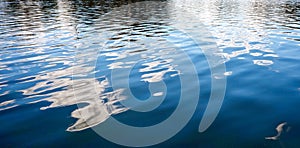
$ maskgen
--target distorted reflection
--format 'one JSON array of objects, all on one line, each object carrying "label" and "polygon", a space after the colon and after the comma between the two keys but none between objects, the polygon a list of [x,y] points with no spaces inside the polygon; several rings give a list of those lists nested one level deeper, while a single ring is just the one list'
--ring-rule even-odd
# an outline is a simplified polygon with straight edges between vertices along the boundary
[{"label": "distorted reflection", "polygon": [[291,127],[287,125],[287,122],[286,122],[279,124],[276,128],[277,134],[275,136],[269,137],[265,137],[265,139],[274,140],[279,140],[281,136],[287,132],[289,132],[291,128]]},{"label": "distorted reflection", "polygon": [[[122,1],[94,1],[90,0],[68,1],[59,0],[43,1],[8,1],[0,2],[0,13],[1,17],[0,26],[0,112],[20,106],[45,101],[51,102],[50,106],[41,106],[41,110],[78,104],[79,108],[71,112],[71,116],[78,119],[67,131],[79,131],[98,124],[104,121],[111,115],[121,113],[129,109],[119,103],[127,97],[122,95],[122,89],[112,90],[109,77],[111,70],[120,69],[136,68],[134,75],[138,80],[149,83],[153,83],[166,80],[165,76],[176,76],[181,74],[171,62],[181,58],[172,56],[176,49],[170,46],[170,40],[184,51],[191,51],[196,54],[201,54],[192,42],[182,34],[176,34],[176,29],[182,29],[187,32],[202,35],[197,27],[203,27],[212,33],[208,36],[216,41],[218,48],[209,50],[214,54],[223,55],[227,63],[234,62],[239,66],[241,59],[262,68],[274,65],[280,57],[279,49],[298,49],[300,44],[300,25],[299,4],[285,1],[275,2],[276,1],[226,0],[198,1],[192,0],[156,1],[136,2],[140,0]],[[214,78],[219,79],[233,75],[237,69],[233,69],[220,75],[213,75]],[[152,96],[163,96],[165,92],[156,92]],[[206,43],[199,43],[200,47],[207,46]],[[191,60],[199,62],[197,57]]]},{"label": "distorted reflection", "polygon": [[[181,18],[187,13],[197,19],[191,19],[192,22],[204,23],[211,32],[212,36],[216,37],[216,42],[223,51],[223,55],[227,58],[228,61],[233,58],[245,59],[245,56],[250,55],[254,57],[253,63],[262,66],[271,65],[274,63],[273,59],[279,56],[274,52],[274,48],[278,48],[280,43],[271,40],[273,36],[279,35],[286,38],[288,43],[291,39],[296,40],[299,35],[299,32],[289,32],[290,29],[300,28],[298,10],[299,4],[273,1],[220,1],[216,0],[212,2],[187,0],[180,0],[173,3],[176,9],[172,9],[172,13],[176,13],[176,19]],[[280,24],[279,19],[282,23],[285,19],[293,22],[292,23],[284,24]],[[278,7],[278,5],[285,8],[287,10],[281,9],[273,9],[274,7]],[[277,13],[287,13],[278,17]],[[276,18],[271,16],[276,15]],[[271,29],[273,25],[274,29]],[[263,59],[260,57],[266,57]],[[228,9],[230,10],[223,10]]]}]

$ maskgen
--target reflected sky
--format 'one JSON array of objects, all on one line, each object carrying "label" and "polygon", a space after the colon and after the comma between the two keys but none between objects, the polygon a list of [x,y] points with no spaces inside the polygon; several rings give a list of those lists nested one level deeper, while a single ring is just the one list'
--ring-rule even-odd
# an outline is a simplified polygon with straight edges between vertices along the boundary
[{"label": "reflected sky", "polygon": [[[111,115],[115,115],[130,110],[119,103],[127,97],[122,95],[122,89],[112,90],[110,77],[111,69],[126,69],[134,67],[132,74],[135,82],[140,82],[135,87],[163,81],[171,81],[185,72],[176,70],[176,65],[172,64],[175,60],[180,60],[180,57],[172,57],[172,53],[176,52],[176,48],[169,46],[170,42],[175,43],[184,50],[194,54],[193,61],[201,66],[208,64],[196,58],[202,54],[193,42],[177,31],[179,30],[188,34],[201,35],[199,27],[203,27],[211,33],[209,38],[214,40],[218,48],[209,50],[214,54],[225,58],[224,64],[236,64],[221,76],[215,77],[229,77],[242,73],[239,67],[253,65],[278,73],[287,69],[286,65],[297,69],[298,57],[297,53],[300,47],[300,5],[298,1],[274,0],[214,0],[210,1],[180,0],[139,2],[135,1],[111,1],[78,1],[80,2],[58,0],[46,1],[12,1],[8,0],[0,2],[0,102],[0,111],[10,110],[28,104],[33,104],[44,101],[51,102],[49,106],[40,106],[41,110],[80,104],[79,108],[71,112],[71,116],[77,119],[67,130],[72,131],[80,131],[104,122]],[[205,68],[199,67],[199,76],[208,76],[209,70]],[[147,95],[164,96],[163,91]],[[299,91],[299,86],[293,86],[294,89]],[[289,74],[294,78],[298,76],[297,74]],[[202,41],[199,46],[207,46]]]},{"label": "reflected sky", "polygon": [[[113,61],[107,64],[108,69],[122,68],[133,63],[136,56],[145,61],[139,72],[146,73],[141,76],[144,81],[151,82],[161,81],[166,72],[175,71],[171,64],[173,59],[159,60],[161,56],[172,53],[166,49],[153,50],[151,46],[153,40],[147,38],[157,38],[168,35],[171,30],[168,24],[177,26],[185,22],[184,18],[190,19],[191,28],[186,28],[193,30],[193,26],[202,23],[207,27],[216,41],[218,46],[223,51],[222,55],[229,60],[235,58],[243,60],[251,56],[254,65],[265,66],[274,64],[274,59],[279,57],[274,50],[286,42],[284,40],[298,42],[299,30],[290,30],[299,28],[299,12],[295,9],[299,7],[283,1],[275,3],[271,1],[220,1],[216,0],[211,2],[205,1],[181,0],[176,1],[153,3],[137,3],[135,8],[129,5],[121,9],[112,9],[110,14],[101,16],[96,14],[97,11],[105,13],[103,9],[93,9],[99,7],[98,3],[90,2],[91,8],[78,8],[71,1],[59,1],[41,2],[26,1],[18,3],[2,2],[1,7],[2,20],[1,27],[1,45],[2,51],[0,55],[2,71],[8,71],[1,74],[1,81],[6,82],[11,79],[28,82],[37,82],[33,87],[19,90],[26,95],[39,95],[34,90],[38,89],[42,91],[52,90],[56,88],[67,88],[70,84],[72,74],[77,75],[76,71],[93,72],[94,68],[91,63],[98,59],[84,58],[73,66],[72,58],[77,50],[78,57],[89,57],[94,54],[98,54],[98,50],[102,50],[100,56],[105,56],[105,61]],[[17,101],[5,100],[0,106],[15,105]],[[100,40],[105,39],[107,33],[111,35],[106,43]],[[284,20],[290,20],[288,25],[279,23]],[[124,58],[133,60],[128,60],[124,63],[117,61]],[[34,76],[31,69],[39,67]],[[46,96],[53,96],[57,93],[61,94],[61,92],[54,92]],[[282,39],[278,42],[271,38],[278,37]],[[12,90],[4,89],[3,94],[7,93]],[[101,48],[101,43],[105,43],[106,48]],[[58,102],[54,99],[45,98],[54,102]],[[163,42],[162,45],[153,45],[159,47],[164,47]],[[51,5],[54,9],[48,9]],[[68,103],[60,105],[71,105]],[[3,88],[7,84],[2,84]],[[147,58],[154,59],[149,61]],[[52,85],[47,86],[48,82]],[[6,7],[13,9],[4,9]],[[275,19],[272,15],[276,15]],[[16,24],[13,22],[21,22]],[[66,97],[58,97],[62,99]]]}]

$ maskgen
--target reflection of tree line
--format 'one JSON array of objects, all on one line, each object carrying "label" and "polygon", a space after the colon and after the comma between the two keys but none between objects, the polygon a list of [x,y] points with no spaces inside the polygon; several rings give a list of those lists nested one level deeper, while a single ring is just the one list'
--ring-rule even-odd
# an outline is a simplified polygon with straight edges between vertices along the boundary
[{"label": "reflection of tree line", "polygon": [[[64,2],[66,2],[71,5],[75,8],[82,7],[97,7],[99,10],[106,11],[110,10],[111,8],[118,7],[122,5],[124,5],[136,2],[144,1],[146,0],[109,0],[111,1],[103,0],[74,0],[76,1],[68,0],[64,0]],[[41,0],[37,1],[31,0],[20,1],[16,0],[4,0],[6,1],[3,1],[7,3],[7,7],[14,9],[14,8],[17,9],[22,7],[20,6],[26,4],[39,3],[39,7],[42,9],[55,9],[57,6],[57,1],[60,1],[58,0]],[[296,13],[300,8],[300,2],[296,2],[288,1],[281,4],[280,3],[281,7],[285,8],[287,13]],[[265,3],[264,1],[253,1],[253,7],[261,6],[258,8],[264,9],[268,7],[263,6],[271,4],[269,2]],[[217,4],[219,3],[223,5],[228,2],[232,4],[237,4],[233,2],[235,1],[220,1],[215,3]],[[234,8],[234,5],[229,6]],[[273,5],[279,5],[275,3],[274,3]],[[159,0],[162,1],[164,0]]]},{"label": "reflection of tree line", "polygon": [[[38,0],[40,1],[30,0],[21,1],[15,0],[6,0],[0,3],[5,3],[5,8],[4,13],[5,11],[6,18],[12,17],[19,21],[20,17],[23,19],[30,20],[26,22],[21,22],[26,24],[26,26],[31,24],[27,24],[28,23],[37,22],[41,22],[42,24],[49,23],[56,23],[55,17],[63,14],[62,18],[63,17],[71,17],[75,24],[78,24],[78,21],[85,23],[89,21],[86,20],[91,20],[97,18],[102,15],[112,10],[117,7],[128,4],[143,1],[145,0],[109,0],[111,1],[105,0],[75,0],[77,1],[69,0]],[[59,11],[66,11],[66,13],[62,13]],[[47,19],[51,17],[51,20]],[[161,0],[159,1],[165,1]],[[143,6],[146,7],[148,6]],[[89,22],[92,23],[94,22]]]},{"label": "reflection of tree line", "polygon": [[293,2],[295,3],[291,2],[289,2],[287,3],[281,7],[285,8],[285,12],[291,14],[297,14],[297,12],[299,16],[300,8],[300,2]]},{"label": "reflection of tree line", "polygon": [[[7,12],[11,14],[16,16],[20,15],[24,15],[30,19],[32,14],[41,13],[46,17],[50,15],[57,9],[60,1],[68,5],[68,10],[75,18],[80,19],[80,18],[87,19],[97,18],[100,15],[110,11],[114,8],[131,3],[139,2],[145,0],[109,0],[111,1],[103,0],[74,0],[76,1],[68,0],[42,0],[38,1],[30,0],[21,1],[13,0],[5,0],[6,7],[12,10]],[[290,14],[294,15],[299,16],[300,2],[296,2],[288,1],[281,3],[272,2],[264,1],[253,1],[250,8],[254,13],[261,14],[263,13],[265,17],[272,17],[267,15],[271,11],[276,11],[272,9],[278,6],[282,8],[280,14]],[[233,11],[237,11],[239,3],[236,1],[216,1],[217,8],[211,8],[216,9],[220,13],[224,12],[223,9],[232,9]],[[298,21],[300,20],[296,17],[291,17]],[[35,12],[36,10],[40,10],[40,12]],[[231,11],[225,11],[226,13]],[[20,14],[17,12],[23,12]],[[220,5],[220,7],[217,6]]]},{"label": "reflection of tree line", "polygon": [[[298,28],[294,28],[290,26],[286,26],[288,21],[289,22],[293,22],[299,24],[300,20],[299,18],[300,16],[300,2],[285,0],[287,1],[273,1],[266,0],[262,1],[252,1],[250,2],[250,6],[247,8],[251,10],[244,10],[249,12],[247,14],[251,14],[257,18],[258,18],[262,19],[259,21],[263,22],[268,23],[273,22],[278,23],[278,25],[282,25],[291,29],[300,29]],[[234,3],[226,4],[228,5],[232,5],[229,7],[234,7]],[[221,5],[219,6],[224,6],[224,2],[219,4]],[[238,8],[234,8],[237,10],[238,12]]]},{"label": "reflection of tree line", "polygon": [[[145,1],[145,0],[102,0],[74,0],[76,1],[70,0],[63,0],[63,2],[65,2],[71,5],[75,8],[78,7],[96,7],[104,10],[104,11],[115,7],[119,7],[119,6],[128,4],[136,2]],[[48,9],[46,8],[55,9],[57,6],[57,1],[61,1],[59,0],[41,0],[37,1],[33,0],[27,0],[23,1],[15,0],[5,0],[4,3],[6,3],[6,6],[12,9],[17,9],[22,7],[22,5],[30,4],[28,5],[36,4],[38,3],[40,8],[43,9]]]},{"label": "reflection of tree line", "polygon": [[[299,16],[300,6],[300,2],[294,2],[290,1],[282,2],[273,2],[265,1],[261,1],[259,2],[253,2],[253,3],[252,7],[256,9],[253,9],[257,11],[257,12],[261,12],[268,13],[270,11],[280,11],[280,13],[285,14],[298,14]],[[277,7],[282,9],[277,10],[273,9]]]}]

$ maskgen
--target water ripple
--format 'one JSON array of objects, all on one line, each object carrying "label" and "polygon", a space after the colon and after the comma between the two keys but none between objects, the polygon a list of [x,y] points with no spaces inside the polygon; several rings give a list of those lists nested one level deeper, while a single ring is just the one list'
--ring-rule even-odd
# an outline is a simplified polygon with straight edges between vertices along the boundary
[{"label": "water ripple", "polygon": [[[172,63],[176,60],[180,61],[180,57],[171,57],[176,48],[170,45],[170,41],[178,48],[193,53],[192,59],[198,64],[199,77],[205,77],[204,83],[208,85],[209,70],[204,68],[205,61],[200,60],[201,52],[193,42],[176,29],[181,29],[196,36],[202,36],[200,27],[204,26],[212,34],[206,43],[199,43],[199,46],[211,48],[209,39],[215,40],[219,49],[207,51],[224,57],[229,70],[223,74],[212,76],[217,79],[226,76],[237,79],[236,76],[247,77],[239,83],[246,85],[239,86],[239,90],[228,90],[233,99],[236,92],[242,97],[252,91],[257,87],[252,88],[249,81],[258,83],[261,88],[272,87],[268,84],[262,85],[263,80],[257,78],[271,74],[259,71],[264,68],[269,72],[277,72],[278,85],[280,89],[297,90],[298,94],[300,86],[291,82],[299,82],[298,75],[289,69],[299,69],[299,59],[297,54],[300,46],[300,4],[292,1],[266,1],[214,0],[210,1],[178,0],[130,3],[130,1],[123,2],[113,1],[64,1],[60,0],[50,1],[11,1],[5,0],[0,2],[0,112],[13,111],[29,104],[36,104],[43,111],[47,109],[74,105],[78,105],[77,109],[71,111],[71,116],[77,120],[66,130],[71,131],[80,131],[91,127],[103,122],[111,115],[123,113],[130,109],[123,106],[120,102],[127,97],[122,95],[123,89],[112,90],[110,78],[111,71],[115,69],[125,70],[130,68],[134,69],[132,75],[137,87],[143,84],[156,83],[162,81],[167,81],[181,74]],[[158,91],[150,95],[157,96],[164,96],[163,92]],[[275,105],[283,103],[277,100],[272,107],[283,109]],[[261,94],[270,93],[267,89],[262,92],[255,92]],[[262,99],[254,103],[266,101],[260,96],[255,96]],[[143,91],[143,95],[147,96],[148,91]],[[44,101],[50,104],[37,104]],[[253,72],[257,75],[256,79],[252,76]],[[270,95],[275,101],[277,96]],[[225,61],[216,61],[220,63]]]}]

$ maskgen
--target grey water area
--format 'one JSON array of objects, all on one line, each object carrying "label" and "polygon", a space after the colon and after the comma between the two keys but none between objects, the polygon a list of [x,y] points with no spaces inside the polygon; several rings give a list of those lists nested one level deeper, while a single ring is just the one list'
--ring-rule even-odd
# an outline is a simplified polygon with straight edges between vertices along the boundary
[{"label": "grey water area", "polygon": [[[123,147],[92,130],[104,124],[111,117],[124,124],[141,128],[156,125],[170,118],[179,107],[189,118],[185,125],[174,136],[150,147],[205,147],[209,148],[238,147],[300,148],[300,2],[296,0],[122,0],[98,0],[0,0],[0,147]],[[220,111],[216,106],[209,107],[217,114],[211,125],[201,133],[198,129],[210,100],[210,96],[214,91],[213,80],[227,80],[222,99]],[[225,64],[224,73],[214,73],[212,69]],[[110,132],[131,137],[132,133],[119,130]],[[132,97],[143,103],[126,104]],[[164,129],[172,129],[179,123],[175,122]],[[181,115],[177,120],[184,120],[185,115]],[[154,130],[158,135],[165,134]],[[178,106],[182,101],[184,106]],[[194,73],[186,69],[193,69]]]}]

